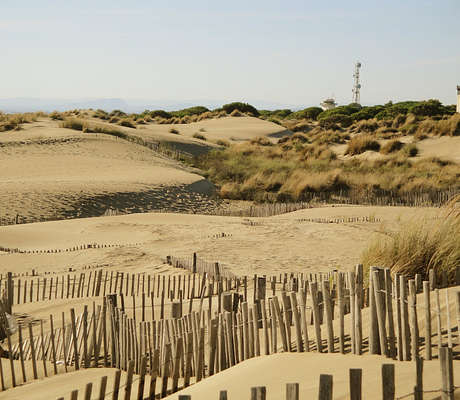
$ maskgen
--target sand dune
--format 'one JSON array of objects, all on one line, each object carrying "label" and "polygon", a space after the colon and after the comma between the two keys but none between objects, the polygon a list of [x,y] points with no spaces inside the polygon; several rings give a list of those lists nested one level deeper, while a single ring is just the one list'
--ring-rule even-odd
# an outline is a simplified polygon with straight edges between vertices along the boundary
[{"label": "sand dune", "polygon": [[[7,254],[0,255],[0,269],[6,271],[13,262],[19,272],[42,266],[48,270],[68,265],[106,264],[139,271],[161,263],[167,254],[185,256],[197,251],[200,257],[221,262],[233,272],[239,274],[292,272],[297,271],[325,271],[331,268],[348,269],[358,262],[362,250],[367,244],[370,237],[378,232],[382,226],[390,228],[395,227],[399,217],[407,217],[434,211],[434,209],[418,209],[399,207],[370,207],[354,206],[332,207],[328,206],[303,210],[292,213],[266,218],[249,219],[237,217],[223,217],[199,215],[149,213],[109,217],[92,218],[0,227],[0,246],[33,250],[62,249],[74,246],[91,243],[141,244],[134,247],[95,249],[49,255]],[[301,221],[310,218],[342,217],[345,216],[374,216],[382,221],[374,223],[353,223],[327,224]],[[217,238],[212,236],[224,232],[227,237]],[[255,226],[248,225],[247,220],[257,222]]]},{"label": "sand dune", "polygon": [[[278,136],[284,133],[288,133],[284,127],[271,122],[252,117],[225,117],[217,119],[208,119],[188,124],[168,124],[162,125],[152,124],[144,125],[133,131],[144,136],[166,140],[177,141],[182,141],[183,137],[192,138],[195,133],[199,133],[211,141],[215,141],[222,139],[232,141],[238,141],[249,140],[261,136]],[[173,128],[179,131],[179,135],[173,134],[168,131]],[[195,141],[202,142],[200,139],[192,139]]]},{"label": "sand dune", "polygon": [[[208,183],[199,175],[175,161],[169,160],[145,147],[106,135],[83,133],[67,129],[58,128],[54,122],[43,121],[27,125],[24,130],[0,135],[0,150],[0,217],[13,217],[17,214],[32,220],[102,215],[108,206],[119,208],[133,207],[134,210],[171,208],[171,210],[184,211],[195,204],[197,208],[211,206],[205,200],[201,205],[197,193],[204,195],[212,193],[212,185]],[[187,191],[196,201],[187,200]],[[180,204],[179,199],[186,203],[187,207]],[[197,182],[203,182],[197,191]]]},{"label": "sand dune", "polygon": [[[317,398],[318,394],[319,374],[333,374],[333,399],[349,399],[349,368],[363,368],[363,398],[382,398],[381,365],[385,363],[396,363],[396,398],[412,392],[415,382],[415,364],[408,362],[397,362],[378,356],[357,356],[351,355],[307,353],[301,354],[285,353],[251,359],[207,379],[166,398],[177,399],[178,394],[189,394],[194,399],[216,399],[220,390],[228,390],[228,399],[239,399],[250,398],[250,387],[261,386],[267,386],[267,399],[285,399],[286,383],[300,383],[300,399]],[[439,361],[424,362],[424,390],[439,389],[441,380]],[[432,399],[439,398],[439,393],[424,394],[424,399]],[[460,368],[460,362],[456,360],[454,368]]]}]

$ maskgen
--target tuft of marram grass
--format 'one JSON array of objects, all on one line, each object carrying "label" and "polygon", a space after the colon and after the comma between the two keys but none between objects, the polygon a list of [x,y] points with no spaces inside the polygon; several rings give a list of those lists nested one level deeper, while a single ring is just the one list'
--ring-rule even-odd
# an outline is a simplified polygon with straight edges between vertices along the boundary
[{"label": "tuft of marram grass", "polygon": [[350,140],[347,147],[345,154],[354,155],[360,154],[364,152],[369,150],[374,151],[380,151],[380,144],[374,139],[369,135],[357,135]]},{"label": "tuft of marram grass", "polygon": [[460,264],[460,195],[458,195],[442,208],[434,218],[415,218],[401,223],[399,229],[395,232],[385,231],[385,236],[374,239],[362,253],[361,261],[366,268],[372,265],[391,268],[392,273],[399,273],[413,278],[417,274],[421,274],[424,279],[428,277],[428,271],[432,268],[438,277],[445,270],[452,281]]},{"label": "tuft of marram grass", "polygon": [[403,143],[398,140],[394,139],[395,140],[391,140],[381,147],[380,152],[383,154],[387,154],[392,153],[398,151],[403,147]]},{"label": "tuft of marram grass", "polygon": [[194,138],[206,141],[207,140],[205,136],[197,132],[198,133],[194,133],[193,135],[193,139]]}]

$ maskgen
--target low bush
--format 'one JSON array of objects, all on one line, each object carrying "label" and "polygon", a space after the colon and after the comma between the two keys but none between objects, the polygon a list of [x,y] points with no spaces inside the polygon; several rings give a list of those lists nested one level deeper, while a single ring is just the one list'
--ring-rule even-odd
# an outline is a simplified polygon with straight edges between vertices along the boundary
[{"label": "low bush", "polygon": [[331,115],[321,116],[321,114],[318,118],[319,122],[319,126],[325,129],[337,129],[338,124],[339,125],[343,127],[348,127],[352,124],[352,120],[350,116],[345,114],[336,113]]},{"label": "low bush", "polygon": [[175,111],[168,113],[172,116],[173,116],[181,118],[186,116],[199,115],[209,111],[209,109],[203,106],[193,106],[195,107],[191,107],[176,111]]},{"label": "low bush", "polygon": [[241,112],[241,113],[245,113],[249,112],[253,114],[255,116],[259,116],[259,113],[257,109],[251,105],[247,103],[237,102],[231,102],[233,103],[226,104],[222,106],[222,110],[226,112],[227,114],[231,114],[234,110],[237,110]]},{"label": "low bush", "polygon": [[170,128],[169,131],[169,133],[176,134],[180,134],[178,130],[174,128]]}]

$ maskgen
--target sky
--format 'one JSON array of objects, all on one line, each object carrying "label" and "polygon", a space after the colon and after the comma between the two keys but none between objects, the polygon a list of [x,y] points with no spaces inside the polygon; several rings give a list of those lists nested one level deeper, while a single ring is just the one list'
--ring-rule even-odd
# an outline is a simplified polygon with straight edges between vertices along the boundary
[{"label": "sky", "polygon": [[0,98],[30,97],[44,99],[122,98],[129,101],[188,102],[205,105],[233,101],[244,101],[259,106],[280,106],[303,107],[316,105],[327,97],[334,96],[340,104],[349,104],[352,98],[354,62],[361,61],[361,104],[368,105],[403,100],[436,98],[447,104],[456,103],[456,85],[460,83],[460,0],[332,0],[326,1],[294,0],[196,1],[116,0],[54,0],[0,0]]}]

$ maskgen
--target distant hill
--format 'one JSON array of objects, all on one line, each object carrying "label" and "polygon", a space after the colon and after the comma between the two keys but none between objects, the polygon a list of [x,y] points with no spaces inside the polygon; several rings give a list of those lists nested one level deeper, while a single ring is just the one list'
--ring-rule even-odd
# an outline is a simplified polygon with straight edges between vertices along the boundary
[{"label": "distant hill", "polygon": [[[198,105],[202,105],[212,109],[220,107],[224,104],[230,102],[225,100],[203,99],[181,101],[165,100],[131,99],[127,100],[120,98],[98,98],[76,99],[38,98],[30,98],[0,98],[0,111],[11,113],[16,113],[40,111],[48,112],[57,111],[63,111],[75,109],[102,109],[109,112],[118,109],[130,113],[136,113],[141,112],[147,109],[152,110],[161,109],[169,111],[182,109]],[[252,103],[259,109],[274,109],[285,108],[288,106],[280,104],[261,101],[256,101]],[[296,110],[302,108],[301,106],[290,106],[289,108]]]}]

